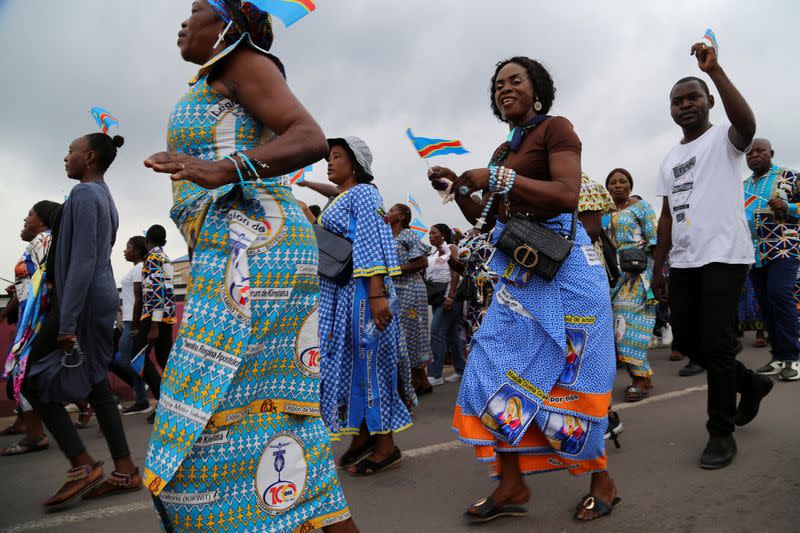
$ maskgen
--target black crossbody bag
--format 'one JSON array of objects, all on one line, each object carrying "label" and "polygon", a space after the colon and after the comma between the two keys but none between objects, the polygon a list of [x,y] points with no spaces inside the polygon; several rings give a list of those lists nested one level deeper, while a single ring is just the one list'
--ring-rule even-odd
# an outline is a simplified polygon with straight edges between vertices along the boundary
[{"label": "black crossbody bag", "polygon": [[547,227],[536,221],[529,215],[518,213],[513,215],[504,228],[495,246],[519,265],[529,269],[535,274],[548,281],[552,280],[572,250],[575,239],[577,216],[577,211],[572,214],[572,221],[569,236],[565,236]]},{"label": "black crossbody bag", "polygon": [[[313,226],[319,251],[318,266],[318,274],[332,281],[338,285],[346,285],[350,280],[353,272],[352,245],[351,241],[330,231],[316,222]],[[322,211],[324,212],[335,199],[331,197]]]}]

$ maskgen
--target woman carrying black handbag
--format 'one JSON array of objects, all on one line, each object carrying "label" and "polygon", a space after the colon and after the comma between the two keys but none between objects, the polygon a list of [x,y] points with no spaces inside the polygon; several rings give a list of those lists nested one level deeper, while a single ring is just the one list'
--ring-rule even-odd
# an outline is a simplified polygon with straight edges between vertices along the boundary
[{"label": "woman carrying black handbag", "polygon": [[[118,213],[103,176],[123,143],[121,136],[112,138],[104,133],[95,133],[78,138],[71,143],[65,158],[67,177],[79,181],[63,205],[53,229],[53,242],[47,263],[48,278],[54,286],[48,315],[31,349],[31,366],[25,386],[25,393],[71,464],[64,484],[54,495],[43,502],[45,509],[51,512],[65,507],[82,498],[95,498],[142,488],[142,479],[131,458],[118,408],[106,378],[112,357],[114,320],[119,301],[110,259],[118,225]],[[115,470],[105,482],[102,464],[89,455],[62,403],[78,400],[86,398],[93,406],[115,464]]]}]

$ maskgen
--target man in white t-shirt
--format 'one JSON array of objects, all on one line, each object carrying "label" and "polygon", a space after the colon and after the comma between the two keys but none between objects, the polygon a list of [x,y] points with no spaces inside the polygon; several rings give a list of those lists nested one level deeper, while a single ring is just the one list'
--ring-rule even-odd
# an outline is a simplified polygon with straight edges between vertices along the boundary
[{"label": "man in white t-shirt", "polygon": [[[670,262],[669,300],[675,340],[684,354],[707,371],[708,387],[708,431],[711,437],[699,460],[702,468],[721,468],[731,463],[737,451],[733,433],[736,425],[744,425],[756,416],[760,402],[772,387],[771,379],[754,374],[735,358],[740,346],[736,334],[738,299],[754,254],[744,210],[743,187],[741,179],[745,154],[755,134],[756,124],[752,110],[718,63],[716,49],[699,43],[691,47],[691,54],[696,56],[699,68],[709,76],[718,90],[730,124],[711,125],[708,114],[715,101],[704,81],[694,77],[683,78],[674,85],[670,94],[671,118],[682,128],[683,140],[669,151],[661,165],[656,194],[663,197],[655,256],[653,288],[660,300],[667,301],[667,291],[662,269],[667,256]],[[742,394],[738,409],[736,402],[737,391]]]}]

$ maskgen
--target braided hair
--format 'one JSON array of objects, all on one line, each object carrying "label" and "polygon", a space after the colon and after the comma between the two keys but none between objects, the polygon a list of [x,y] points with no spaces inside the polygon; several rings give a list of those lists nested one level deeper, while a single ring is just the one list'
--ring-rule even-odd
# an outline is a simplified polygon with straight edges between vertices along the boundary
[{"label": "braided hair", "polygon": [[491,107],[494,114],[500,121],[506,122],[495,102],[495,84],[500,70],[511,62],[524,67],[533,86],[537,97],[543,108],[537,113],[545,114],[549,111],[554,101],[556,90],[552,78],[546,68],[540,62],[524,56],[516,56],[497,63],[494,74],[491,79],[490,91],[490,97]]},{"label": "braided hair", "polygon": [[412,213],[410,208],[406,205],[401,203],[397,203],[392,208],[397,210],[402,214],[401,224],[403,228],[408,228],[410,225],[412,217]]}]

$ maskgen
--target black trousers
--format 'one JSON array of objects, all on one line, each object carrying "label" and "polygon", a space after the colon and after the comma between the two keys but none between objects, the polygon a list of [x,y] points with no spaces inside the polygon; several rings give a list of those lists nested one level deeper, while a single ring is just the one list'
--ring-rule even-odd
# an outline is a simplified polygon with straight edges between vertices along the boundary
[{"label": "black trousers", "polygon": [[[169,355],[173,345],[172,332],[173,324],[158,323],[159,337],[153,347],[155,354],[156,360],[163,370],[166,367]],[[148,349],[148,353],[145,359],[143,377],[155,399],[160,399],[160,391],[161,375],[151,361]],[[150,317],[143,319],[139,322],[137,332],[133,340],[132,357],[139,353],[147,344],[147,337],[152,324]]]},{"label": "black trousers", "polygon": [[[30,381],[26,380],[24,384],[24,393],[45,426],[56,440],[62,452],[71,460],[87,450],[63,404],[54,402],[46,403],[40,401],[39,393]],[[121,417],[116,399],[106,378],[93,386],[87,400],[94,409],[99,425],[104,436],[113,459],[120,459],[130,455]],[[59,308],[53,296],[48,314],[32,346],[29,362],[35,361],[57,349],[57,340],[59,320]]]},{"label": "black trousers", "polygon": [[752,388],[753,374],[742,363],[736,360],[736,354],[742,349],[737,337],[737,324],[738,302],[749,266],[718,263],[711,263],[697,268],[671,268],[669,283],[669,303],[674,337],[682,353],[707,370],[708,390],[708,415],[707,430],[712,435],[726,436],[734,432],[737,394]]}]

